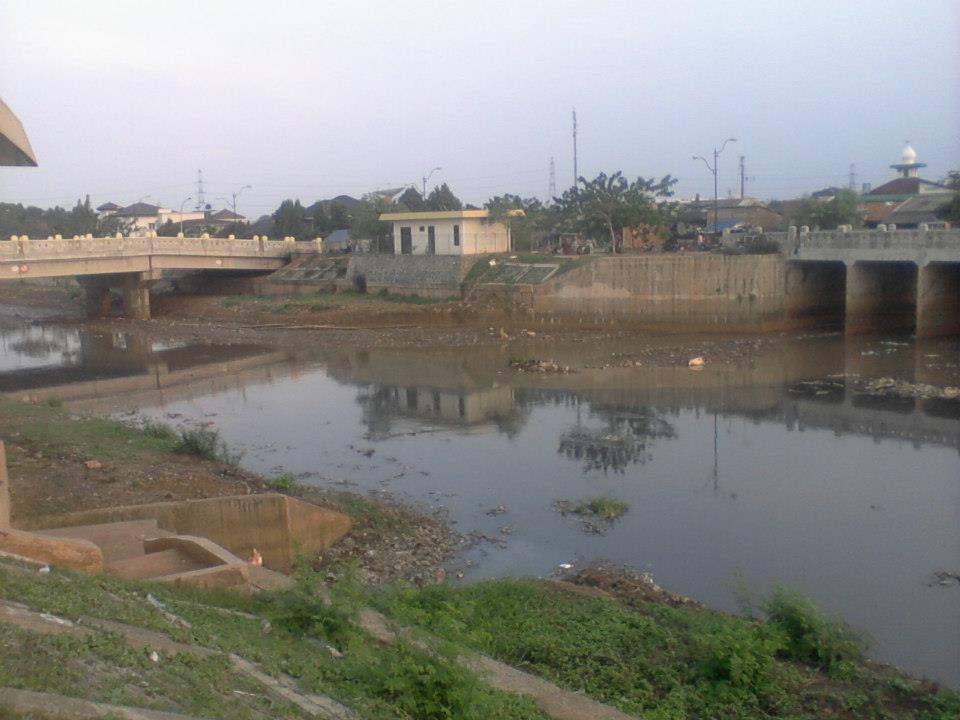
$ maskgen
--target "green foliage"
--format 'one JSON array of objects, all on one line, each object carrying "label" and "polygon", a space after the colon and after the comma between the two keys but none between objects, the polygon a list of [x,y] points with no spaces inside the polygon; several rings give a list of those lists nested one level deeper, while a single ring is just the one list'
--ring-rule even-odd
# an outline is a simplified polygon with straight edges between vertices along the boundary
[{"label": "green foliage", "polygon": [[859,202],[858,196],[853,191],[844,189],[838,191],[834,197],[827,201],[823,201],[809,198],[802,201],[796,213],[796,223],[822,229],[835,229],[840,225],[848,224],[860,228],[863,224],[863,215],[858,206]]},{"label": "green foliage", "polygon": [[536,198],[523,198],[518,195],[505,194],[501,196],[496,196],[487,201],[484,206],[490,213],[489,219],[493,222],[504,222],[510,226],[513,245],[513,249],[517,251],[529,251],[533,246],[534,234],[551,229],[552,221],[551,215],[547,208]]},{"label": "green foliage", "polygon": [[232,466],[238,465],[243,455],[242,451],[231,451],[216,429],[201,426],[193,428],[185,428],[180,431],[180,436],[172,451],[177,453],[194,455],[206,460],[220,462]]},{"label": "green foliage", "polygon": [[843,623],[829,619],[820,611],[812,600],[796,592],[783,587],[777,587],[763,606],[770,623],[782,630],[787,640],[784,652],[788,657],[829,670],[842,669],[842,663],[860,661],[866,644],[864,639]]},{"label": "green foliage", "polygon": [[276,238],[287,237],[303,238],[309,226],[305,219],[306,213],[299,199],[295,200],[285,199],[273,214],[274,225],[271,236]]},{"label": "green foliage", "polygon": [[78,235],[101,233],[96,212],[91,206],[89,195],[83,200],[78,200],[75,206],[70,210],[58,206],[48,209],[11,203],[0,203],[0,239],[7,239],[12,235],[26,235],[32,238],[43,238],[58,234],[68,238]]},{"label": "green foliage", "polygon": [[619,171],[609,176],[602,172],[594,180],[578,179],[577,187],[565,191],[561,197],[556,199],[555,210],[558,228],[579,232],[598,241],[606,241],[614,252],[622,249],[622,231],[624,227],[633,226],[661,227],[666,225],[670,207],[655,201],[672,196],[672,187],[678,182],[668,175],[658,180],[639,177],[631,183]]},{"label": "green foliage", "polygon": [[273,490],[287,492],[297,489],[299,486],[299,482],[293,474],[285,473],[274,477],[267,480],[267,486]]},{"label": "green foliage", "polygon": [[140,427],[143,433],[151,437],[174,443],[178,442],[179,436],[175,428],[166,423],[149,418],[147,418],[142,423]]},{"label": "green foliage", "polygon": [[426,200],[426,209],[433,211],[444,211],[459,210],[463,208],[463,204],[459,198],[455,196],[447,184],[443,184],[434,188],[429,194]]},{"label": "green foliage", "polygon": [[408,187],[398,199],[398,204],[413,212],[421,212],[430,209],[427,205],[426,201],[416,189],[412,187]]},{"label": "green foliage", "polygon": [[574,514],[588,516],[610,520],[618,519],[627,512],[629,505],[624,501],[613,497],[601,495],[586,499],[571,506],[568,511]]},{"label": "green foliage", "polygon": [[720,628],[717,633],[700,638],[701,652],[701,673],[711,680],[728,682],[734,686],[744,688],[756,693],[762,692],[768,685],[775,653],[783,648],[784,640],[780,635],[760,625],[752,627],[727,625]]},{"label": "green foliage", "polygon": [[63,402],[60,398],[55,396],[51,396],[44,400],[45,405],[51,408],[63,408]]}]

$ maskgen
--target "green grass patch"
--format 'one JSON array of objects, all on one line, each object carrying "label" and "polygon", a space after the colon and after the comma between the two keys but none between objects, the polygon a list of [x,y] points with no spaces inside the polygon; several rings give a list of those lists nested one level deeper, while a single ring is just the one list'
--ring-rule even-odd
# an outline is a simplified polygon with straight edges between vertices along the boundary
[{"label": "green grass patch", "polygon": [[144,452],[171,452],[176,444],[176,439],[166,432],[145,432],[139,428],[109,419],[72,416],[62,406],[45,403],[33,404],[0,399],[0,413],[14,427],[8,434],[8,439],[28,442],[42,450],[60,452],[66,450],[87,457],[103,460],[129,459],[131,453]]},{"label": "green grass patch", "polygon": [[284,473],[268,479],[266,482],[267,487],[273,490],[283,492],[290,492],[297,489],[300,484],[295,476],[289,473]]},{"label": "green grass patch", "polygon": [[[601,495],[590,498],[574,503],[569,503],[562,507],[563,511],[582,516],[611,521],[621,518],[628,510],[629,506],[626,502],[614,497]],[[557,504],[565,503],[567,501],[561,501]]]},{"label": "green grass patch", "polygon": [[783,657],[790,641],[778,625],[698,609],[643,603],[627,606],[612,599],[585,597],[537,581],[503,580],[459,588],[439,587],[386,591],[376,599],[381,608],[402,622],[413,624],[546,677],[571,690],[581,690],[628,713],[654,720],[689,718],[776,718],[811,719],[829,716],[849,718],[922,718],[945,720],[960,711],[960,695],[919,683],[896,689],[891,686],[892,671],[878,670],[854,660],[844,680],[821,671],[819,667]]}]

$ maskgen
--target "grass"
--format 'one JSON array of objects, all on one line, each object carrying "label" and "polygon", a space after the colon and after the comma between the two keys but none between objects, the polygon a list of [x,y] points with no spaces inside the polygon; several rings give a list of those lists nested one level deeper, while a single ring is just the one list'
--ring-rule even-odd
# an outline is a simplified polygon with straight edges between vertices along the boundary
[{"label": "grass", "polygon": [[177,441],[173,434],[155,428],[147,431],[109,419],[70,416],[61,405],[46,403],[25,403],[8,400],[0,400],[0,413],[12,428],[8,439],[28,439],[38,449],[59,453],[65,450],[86,457],[112,461],[129,459],[132,453],[171,452]]},{"label": "grass", "polygon": [[299,482],[295,476],[289,473],[285,473],[273,477],[267,480],[266,484],[269,489],[282,492],[290,492],[299,488]]},{"label": "grass", "polygon": [[[494,258],[499,265],[506,263],[540,265],[557,265],[558,269],[552,277],[559,276],[594,260],[595,256],[588,255],[584,256],[569,256],[520,252],[507,255],[499,255]],[[484,258],[477,261],[470,269],[465,277],[464,284],[467,288],[481,281],[490,269],[489,258]]]},{"label": "grass", "polygon": [[920,718],[946,720],[960,713],[960,695],[851,659],[842,679],[790,657],[790,641],[779,622],[764,623],[700,609],[637,602],[631,607],[611,599],[588,597],[557,590],[542,581],[502,580],[459,588],[433,587],[422,590],[393,590],[376,598],[380,607],[401,621],[418,626],[544,676],[572,690],[582,690],[593,697],[650,720],[703,717],[730,718]]},{"label": "grass", "polygon": [[578,515],[611,521],[621,518],[627,511],[630,506],[622,500],[609,496],[600,495],[583,500],[576,504],[572,503],[563,511]]},{"label": "grass", "polygon": [[192,428],[185,428],[179,431],[179,437],[171,450],[176,453],[193,455],[206,460],[219,462],[232,466],[238,466],[244,451],[232,451],[221,437],[218,430],[203,426]]},{"label": "grass", "polygon": [[[406,643],[385,647],[369,639],[353,622],[358,606],[357,587],[346,581],[327,603],[316,594],[318,579],[307,572],[293,590],[250,597],[175,586],[123,581],[103,576],[84,576],[55,570],[48,575],[14,572],[0,565],[0,596],[26,603],[33,608],[72,618],[87,614],[163,632],[179,640],[238,654],[261,665],[266,673],[291,675],[303,691],[327,694],[354,709],[360,717],[388,720],[465,718],[469,719],[545,720],[530,701],[495,691],[442,656],[434,658]],[[0,683],[44,689],[106,702],[122,702],[209,717],[301,717],[281,703],[262,713],[257,699],[239,693],[248,692],[262,697],[262,690],[245,687],[220,657],[199,660],[185,655],[181,661],[163,656],[159,664],[150,662],[143,650],[131,650],[109,633],[96,633],[91,640],[19,635],[12,641],[31,653],[0,652]],[[172,624],[144,598],[148,591],[191,625],[187,628]],[[254,613],[270,622],[267,632],[262,620],[222,612],[226,609]],[[0,635],[0,648],[8,647]],[[335,646],[338,656],[327,650]]]}]

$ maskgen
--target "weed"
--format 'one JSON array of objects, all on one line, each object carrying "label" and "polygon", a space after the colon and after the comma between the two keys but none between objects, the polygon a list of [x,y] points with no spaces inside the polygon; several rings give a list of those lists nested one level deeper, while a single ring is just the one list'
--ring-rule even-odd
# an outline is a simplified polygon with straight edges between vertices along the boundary
[{"label": "weed", "polygon": [[609,496],[602,495],[586,499],[578,503],[563,507],[563,511],[582,516],[587,516],[610,521],[618,519],[626,513],[630,506],[625,501]]},{"label": "weed", "polygon": [[211,461],[221,462],[227,465],[234,466],[238,465],[243,455],[243,451],[231,451],[217,430],[207,427],[197,427],[180,429],[180,438],[172,450],[177,453],[193,455]]},{"label": "weed", "polygon": [[295,476],[289,473],[285,473],[266,480],[268,488],[276,491],[289,492],[295,490],[299,485],[299,483]]},{"label": "weed", "polygon": [[827,670],[842,669],[843,662],[860,661],[866,644],[864,638],[856,633],[846,624],[827,618],[812,600],[792,590],[778,586],[763,606],[770,623],[784,631],[787,642],[783,652],[787,657],[818,666]]},{"label": "weed", "polygon": [[178,433],[171,425],[150,418],[144,419],[140,427],[143,433],[151,437],[170,442],[176,442],[178,439]]},{"label": "weed", "polygon": [[738,626],[728,625],[717,632],[700,639],[701,653],[701,673],[707,678],[714,681],[725,681],[735,686],[758,692],[762,691],[767,686],[775,653],[784,647],[784,639],[777,633],[761,625],[751,626]]},{"label": "weed", "polygon": [[63,401],[59,398],[54,396],[50,396],[44,401],[45,405],[51,408],[63,408]]}]

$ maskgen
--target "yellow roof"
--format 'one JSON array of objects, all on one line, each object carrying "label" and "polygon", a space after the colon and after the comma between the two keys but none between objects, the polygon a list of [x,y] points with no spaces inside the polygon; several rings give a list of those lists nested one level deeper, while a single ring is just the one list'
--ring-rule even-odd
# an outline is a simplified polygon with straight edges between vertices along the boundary
[{"label": "yellow roof", "polygon": [[0,166],[37,166],[36,158],[21,122],[0,98]]}]

